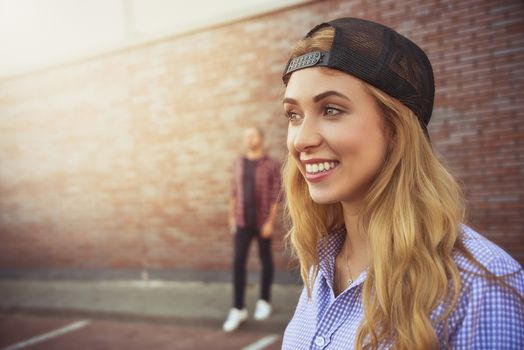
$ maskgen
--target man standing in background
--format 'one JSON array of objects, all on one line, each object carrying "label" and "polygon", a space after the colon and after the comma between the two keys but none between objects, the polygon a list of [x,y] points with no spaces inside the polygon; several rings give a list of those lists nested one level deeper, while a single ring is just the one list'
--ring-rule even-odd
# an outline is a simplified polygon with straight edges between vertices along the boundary
[{"label": "man standing in background", "polygon": [[257,238],[259,254],[262,265],[262,274],[259,298],[254,315],[255,320],[265,320],[271,315],[270,291],[274,270],[271,251],[271,241],[281,186],[280,169],[280,164],[267,155],[263,147],[264,136],[262,130],[252,126],[244,131],[244,144],[247,152],[235,160],[233,178],[229,203],[229,224],[231,231],[234,235],[234,252],[233,275],[234,292],[233,305],[223,325],[223,331],[230,332],[237,329],[240,324],[247,319],[248,313],[245,307],[246,267],[248,253],[250,244],[253,237]]}]

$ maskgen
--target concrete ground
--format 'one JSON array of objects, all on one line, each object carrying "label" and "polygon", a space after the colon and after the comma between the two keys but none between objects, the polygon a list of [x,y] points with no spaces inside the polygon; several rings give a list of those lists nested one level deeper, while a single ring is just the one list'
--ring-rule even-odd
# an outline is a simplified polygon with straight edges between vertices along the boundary
[{"label": "concrete ground", "polygon": [[69,316],[24,314],[26,313],[4,314],[0,313],[0,349],[7,350],[27,349],[32,350],[140,350],[150,349],[159,350],[206,350],[210,349],[225,350],[235,349],[248,350],[277,350],[281,348],[282,340],[282,334],[273,332],[246,328],[243,327],[234,333],[224,333],[219,328],[180,325],[169,322],[150,322],[135,320],[119,320],[103,318],[84,318]]},{"label": "concrete ground", "polygon": [[[0,349],[70,349],[73,342],[78,345],[74,348],[97,349],[139,349],[278,349],[283,332],[294,311],[301,289],[299,284],[273,284],[272,289],[272,303],[274,311],[269,320],[261,322],[250,319],[234,334],[224,334],[220,328],[231,305],[232,285],[224,282],[117,280],[96,281],[68,280],[0,280]],[[249,283],[246,292],[246,303],[251,317],[259,292],[257,284]],[[74,327],[70,331],[36,343],[26,344],[22,343],[49,332],[60,332],[61,327]],[[16,344],[24,345],[18,348]]]}]

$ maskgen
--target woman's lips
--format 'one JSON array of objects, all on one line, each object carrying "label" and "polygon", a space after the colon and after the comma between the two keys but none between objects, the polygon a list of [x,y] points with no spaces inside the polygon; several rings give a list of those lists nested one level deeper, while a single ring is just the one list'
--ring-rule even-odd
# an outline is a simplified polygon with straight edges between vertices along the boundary
[{"label": "woman's lips", "polygon": [[306,180],[313,183],[319,182],[323,180],[333,173],[337,169],[340,162],[336,160],[328,159],[312,159],[301,161],[304,165],[305,175]]}]

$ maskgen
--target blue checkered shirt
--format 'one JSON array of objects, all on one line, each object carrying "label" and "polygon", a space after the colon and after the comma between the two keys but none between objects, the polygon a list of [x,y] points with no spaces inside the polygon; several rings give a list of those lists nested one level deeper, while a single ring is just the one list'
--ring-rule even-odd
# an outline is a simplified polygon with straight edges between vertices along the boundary
[{"label": "blue checkered shirt", "polygon": [[[333,290],[333,282],[335,259],[345,240],[345,226],[341,226],[325,238],[326,241],[319,245],[319,272],[313,287],[312,299],[308,300],[305,288],[303,287],[295,312],[284,333],[282,350],[317,349],[353,349],[358,328],[363,319],[362,288],[368,270],[364,270],[351,286],[335,298]],[[448,318],[448,343],[452,349],[524,349],[524,306],[518,296],[497,284],[475,274],[460,272],[463,285],[457,305]],[[466,225],[462,225],[464,245],[476,259],[496,275],[513,274],[505,280],[524,297],[524,273],[522,267],[502,249]],[[455,254],[454,259],[460,270],[480,272],[480,270],[459,254]],[[446,342],[442,323],[432,322],[442,348]],[[445,311],[445,306],[442,302],[430,315],[433,322]],[[385,342],[380,348],[391,348],[391,343]]]}]

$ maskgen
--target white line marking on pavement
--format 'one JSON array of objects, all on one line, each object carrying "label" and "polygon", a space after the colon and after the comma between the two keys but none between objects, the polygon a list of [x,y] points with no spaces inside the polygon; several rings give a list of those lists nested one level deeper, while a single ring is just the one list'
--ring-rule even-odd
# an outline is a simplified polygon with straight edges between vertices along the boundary
[{"label": "white line marking on pavement", "polygon": [[278,335],[272,334],[260,339],[257,341],[243,348],[242,350],[259,350],[264,348],[271,344],[278,339]]},{"label": "white line marking on pavement", "polygon": [[20,349],[26,347],[30,345],[44,341],[84,327],[91,322],[88,320],[80,320],[64,327],[55,330],[29,339],[12,345],[1,350],[11,350]]}]

